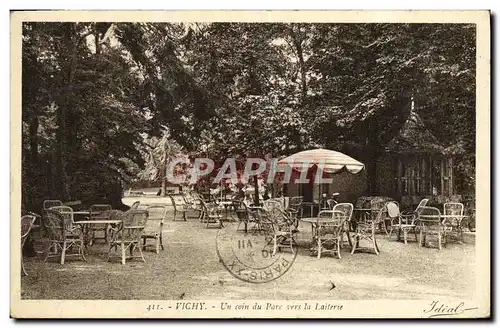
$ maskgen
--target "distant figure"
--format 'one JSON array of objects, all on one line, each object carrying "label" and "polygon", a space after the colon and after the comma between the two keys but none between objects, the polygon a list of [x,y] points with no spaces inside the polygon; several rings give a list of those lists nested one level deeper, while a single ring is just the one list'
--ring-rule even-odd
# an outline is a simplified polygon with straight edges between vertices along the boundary
[{"label": "distant figure", "polygon": [[162,189],[160,188],[156,194],[156,196],[161,196]]}]

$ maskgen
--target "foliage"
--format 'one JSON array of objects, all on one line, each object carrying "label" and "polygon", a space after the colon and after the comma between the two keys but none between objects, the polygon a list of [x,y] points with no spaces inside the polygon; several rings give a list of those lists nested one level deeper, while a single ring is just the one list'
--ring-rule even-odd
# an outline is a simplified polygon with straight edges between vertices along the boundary
[{"label": "foliage", "polygon": [[221,162],[226,156],[285,156],[298,151],[315,147],[338,149],[369,161],[380,154],[408,116],[410,97],[414,97],[418,114],[434,135],[456,156],[458,184],[461,190],[474,186],[475,122],[475,27],[467,24],[349,24],[167,23],[53,23],[31,22],[23,26],[23,128],[23,204],[29,208],[37,207],[43,198],[79,198],[88,202],[101,198],[119,203],[122,182],[140,178],[159,179],[169,157],[182,150],[192,156],[207,155]]}]

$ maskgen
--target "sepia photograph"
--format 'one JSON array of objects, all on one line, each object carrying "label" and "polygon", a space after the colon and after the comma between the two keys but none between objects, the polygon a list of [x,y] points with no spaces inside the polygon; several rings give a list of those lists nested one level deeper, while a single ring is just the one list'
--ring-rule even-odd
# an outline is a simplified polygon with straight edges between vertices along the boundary
[{"label": "sepia photograph", "polygon": [[435,319],[484,318],[490,317],[490,66],[490,17],[487,11],[435,12],[291,12],[199,12],[27,11],[11,13],[11,316],[18,318],[424,318]]}]

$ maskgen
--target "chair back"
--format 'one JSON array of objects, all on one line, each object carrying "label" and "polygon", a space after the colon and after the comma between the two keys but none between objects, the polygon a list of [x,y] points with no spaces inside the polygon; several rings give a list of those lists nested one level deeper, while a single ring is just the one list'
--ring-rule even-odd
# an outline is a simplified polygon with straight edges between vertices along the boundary
[{"label": "chair back", "polygon": [[263,207],[267,210],[271,212],[272,212],[276,209],[282,210],[283,212],[284,208],[283,203],[273,199],[270,199],[263,201]]},{"label": "chair back", "polygon": [[137,209],[139,207],[140,203],[140,201],[138,201],[134,202],[131,206],[130,209]]},{"label": "chair back", "polygon": [[249,220],[249,216],[248,209],[246,205],[247,204],[240,200],[233,199],[232,202],[233,207],[239,221],[243,221],[244,222]]},{"label": "chair back", "polygon": [[149,232],[156,233],[160,233],[164,222],[166,218],[167,210],[167,206],[162,204],[154,204],[147,208],[148,217],[145,226],[144,230],[147,234]]},{"label": "chair back", "polygon": [[[330,238],[338,238],[343,231],[344,225],[347,221],[347,215],[345,215],[343,209],[347,209],[348,212],[348,206],[344,207],[339,207],[337,213],[336,210],[330,211],[319,211],[317,218],[317,235],[321,238],[326,236],[330,236]],[[352,215],[352,208],[351,213]]]},{"label": "chair back", "polygon": [[327,200],[328,208],[331,210],[333,210],[333,208],[337,203],[338,202],[333,199],[329,199]]},{"label": "chair back", "polygon": [[400,209],[397,203],[393,201],[389,201],[391,202],[387,202],[386,205],[388,217],[392,218],[396,218],[400,216]]},{"label": "chair back", "polygon": [[43,203],[43,210],[48,209],[55,206],[63,206],[63,205],[62,201],[58,200],[44,200]]},{"label": "chair back", "polygon": [[333,210],[323,210],[318,212],[317,218],[321,219],[330,218],[334,219],[334,214]]},{"label": "chair back", "polygon": [[192,198],[192,194],[188,192],[180,192],[180,193],[176,195],[171,195],[173,196],[177,196],[177,198],[182,198],[182,199],[185,203],[189,203]]},{"label": "chair back", "polygon": [[[428,225],[431,224],[439,224],[441,221],[441,213],[438,208],[427,206],[421,206],[418,213],[418,221]],[[422,217],[424,215],[428,215],[433,217]]]},{"label": "chair back", "polygon": [[293,214],[278,207],[275,207],[270,213],[271,216],[273,220],[277,225],[279,230],[281,231],[285,231],[290,232],[298,226],[298,218],[294,215]]},{"label": "chair back", "polygon": [[269,237],[274,236],[275,232],[278,231],[276,219],[273,217],[271,213],[264,208],[259,208],[255,210],[255,215],[259,223],[260,228],[260,232]]},{"label": "chair back", "polygon": [[291,198],[290,197],[289,206],[294,208],[299,209],[303,202],[303,196],[296,196]]},{"label": "chair back", "polygon": [[21,217],[21,247],[25,245],[24,244],[31,230],[36,219],[36,216],[27,214]]},{"label": "chair back", "polygon": [[218,205],[214,202],[207,202],[202,198],[200,198],[200,201],[201,207],[204,213],[208,214],[207,215],[215,213],[220,214],[218,213],[219,209]]},{"label": "chair back", "polygon": [[50,209],[46,209],[44,215],[43,220],[42,220],[45,231],[49,239],[55,241],[64,241],[66,234],[65,235],[64,216],[60,212]]},{"label": "chair back", "polygon": [[58,212],[63,216],[65,225],[66,231],[72,231],[74,227],[74,219],[73,210],[71,207],[67,206],[55,206],[50,208],[50,209]]},{"label": "chair back", "polygon": [[105,219],[109,219],[110,212],[112,209],[111,205],[105,204],[95,204],[90,206],[90,219],[93,220]]},{"label": "chair back", "polygon": [[381,197],[377,197],[370,200],[370,207],[373,213],[378,213],[381,208],[382,210],[385,206],[387,202],[387,200]]},{"label": "chair back", "polygon": [[292,215],[296,217],[297,217],[299,212],[301,209],[303,201],[303,196],[296,196],[290,198],[288,207],[287,211]]},{"label": "chair back", "polygon": [[339,217],[343,217],[345,221],[350,222],[352,217],[353,211],[353,204],[349,203],[339,203],[334,206],[333,211],[333,216],[334,218],[339,219]]},{"label": "chair back", "polygon": [[464,212],[464,206],[462,203],[454,202],[448,202],[444,204],[444,215],[451,215],[462,216]]},{"label": "chair back", "polygon": [[117,234],[118,238],[128,241],[140,241],[141,236],[144,229],[146,225],[148,218],[148,211],[136,209],[137,210],[129,210],[126,212],[124,214],[121,227]]},{"label": "chair back", "polygon": [[418,205],[416,209],[415,210],[415,214],[418,215],[421,213],[423,207],[427,207],[426,206],[428,202],[430,200],[425,198],[421,200]]}]

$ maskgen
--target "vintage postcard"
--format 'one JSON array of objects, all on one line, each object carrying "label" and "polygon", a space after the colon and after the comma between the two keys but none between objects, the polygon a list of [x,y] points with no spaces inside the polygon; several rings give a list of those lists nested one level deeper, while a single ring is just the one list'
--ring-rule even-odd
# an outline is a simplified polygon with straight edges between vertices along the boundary
[{"label": "vintage postcard", "polygon": [[15,318],[408,318],[453,319],[490,317],[490,13],[486,11],[15,11],[11,12],[11,316]]}]

